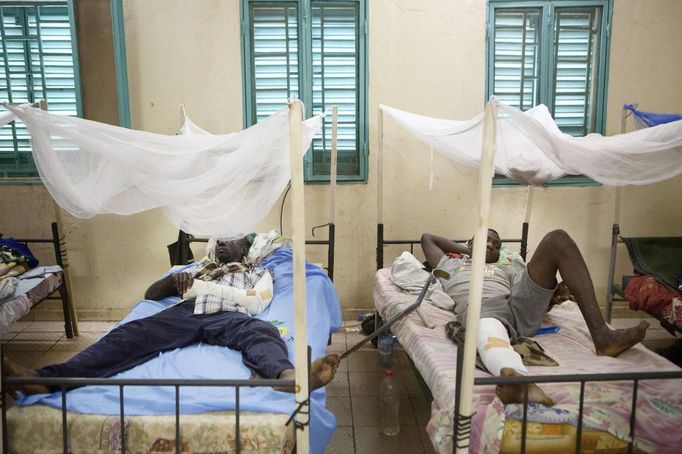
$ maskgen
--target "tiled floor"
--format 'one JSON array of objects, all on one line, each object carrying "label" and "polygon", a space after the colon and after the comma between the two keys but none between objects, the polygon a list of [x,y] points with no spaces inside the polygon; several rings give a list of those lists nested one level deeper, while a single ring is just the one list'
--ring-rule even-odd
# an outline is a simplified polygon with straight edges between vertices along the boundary
[{"label": "tiled floor", "polygon": [[[434,453],[433,449],[425,431],[425,427],[430,415],[430,405],[424,396],[404,351],[395,351],[394,373],[397,378],[400,394],[400,433],[391,437],[381,434],[377,400],[379,385],[384,373],[378,364],[376,350],[371,344],[367,344],[342,362],[335,378],[328,388],[328,407],[337,417],[337,429],[326,452],[335,454]],[[65,338],[62,322],[18,322],[11,326],[11,332],[2,336],[3,351],[16,362],[29,367],[37,367],[62,362],[94,342],[114,324],[107,322],[83,322],[79,323],[80,335],[72,339]],[[332,352],[343,352],[363,338],[358,322],[344,322],[344,327],[332,337],[328,350]],[[670,342],[670,336],[663,333],[655,320],[650,320],[651,327],[644,342],[649,348],[658,347],[662,340]],[[634,319],[613,320],[613,325],[619,327],[634,325]]]},{"label": "tiled floor", "polygon": [[[434,452],[425,431],[425,427],[430,415],[430,405],[424,397],[404,351],[396,351],[394,361],[395,365],[394,372],[397,379],[400,396],[400,433],[394,436],[386,436],[381,433],[378,409],[378,390],[385,371],[378,365],[376,349],[369,343],[343,361],[333,382],[327,387],[328,393],[327,407],[337,416],[337,430],[326,452],[335,454],[425,453]],[[333,335],[329,351],[342,352],[351,347],[365,336],[359,333],[357,322],[346,322],[346,326],[340,332]]]}]

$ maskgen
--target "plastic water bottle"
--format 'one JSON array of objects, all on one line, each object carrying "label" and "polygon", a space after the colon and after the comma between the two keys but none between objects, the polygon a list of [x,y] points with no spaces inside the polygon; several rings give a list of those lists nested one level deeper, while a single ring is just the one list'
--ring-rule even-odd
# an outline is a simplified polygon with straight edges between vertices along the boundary
[{"label": "plastic water bottle", "polygon": [[379,366],[385,369],[391,369],[393,366],[393,347],[394,339],[391,334],[381,334],[378,339],[378,346],[377,344],[378,354]]},{"label": "plastic water bottle", "polygon": [[393,375],[393,371],[389,369],[385,371],[385,375],[380,385],[379,394],[379,404],[381,428],[382,433],[389,436],[398,434],[400,430],[399,413],[399,394],[396,381]]}]

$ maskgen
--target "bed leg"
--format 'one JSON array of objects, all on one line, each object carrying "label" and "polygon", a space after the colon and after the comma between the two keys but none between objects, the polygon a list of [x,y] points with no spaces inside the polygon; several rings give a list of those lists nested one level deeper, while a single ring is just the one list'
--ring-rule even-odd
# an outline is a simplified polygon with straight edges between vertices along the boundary
[{"label": "bed leg", "polygon": [[65,331],[67,338],[71,339],[74,335],[73,330],[72,319],[70,314],[69,303],[68,304],[69,297],[65,282],[64,280],[58,288],[61,300],[62,300],[63,312],[65,324]]}]

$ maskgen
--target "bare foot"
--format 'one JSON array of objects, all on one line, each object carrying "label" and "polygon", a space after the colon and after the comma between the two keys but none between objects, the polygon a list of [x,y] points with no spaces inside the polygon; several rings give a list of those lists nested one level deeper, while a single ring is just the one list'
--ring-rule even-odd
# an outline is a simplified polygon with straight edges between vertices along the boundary
[{"label": "bare foot", "polygon": [[[496,388],[496,394],[504,404],[515,403],[524,403],[524,386],[520,384],[515,385],[498,385]],[[546,406],[553,406],[554,404],[553,400],[545,394],[541,388],[535,384],[528,384],[528,402],[540,403]],[[513,368],[502,368],[500,372],[501,376],[518,376],[519,374]]]},{"label": "bare foot", "polygon": [[638,326],[625,329],[610,330],[609,334],[605,336],[598,336],[593,339],[597,355],[602,356],[608,356],[615,357],[627,350],[644,339],[649,323],[645,321],[641,321]]},{"label": "bare foot", "polygon": [[[40,377],[37,370],[28,368],[15,363],[7,357],[3,357],[3,368],[6,377]],[[24,395],[41,394],[51,393],[47,386],[41,385],[17,385],[7,387],[9,391],[21,391]]]},{"label": "bare foot", "polygon": [[[332,381],[338,368],[340,361],[338,354],[327,354],[327,355],[314,361],[311,365],[311,391],[315,390],[326,385]],[[295,369],[286,369],[280,374],[279,378],[293,380],[295,379]],[[276,390],[286,392],[293,392],[295,391],[293,387],[275,387]]]}]

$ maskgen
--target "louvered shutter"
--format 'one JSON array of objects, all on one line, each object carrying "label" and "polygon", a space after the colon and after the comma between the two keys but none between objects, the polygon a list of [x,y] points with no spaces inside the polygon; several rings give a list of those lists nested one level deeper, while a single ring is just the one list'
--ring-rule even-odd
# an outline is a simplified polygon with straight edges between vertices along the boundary
[{"label": "louvered shutter", "polygon": [[524,110],[539,104],[540,88],[540,22],[542,15],[542,10],[538,8],[528,9],[496,9],[494,15],[492,62],[493,67],[492,88],[492,93],[502,102]]},{"label": "louvered shutter", "polygon": [[600,35],[600,8],[556,8],[554,18],[555,47],[554,70],[555,74],[552,105],[554,118],[562,131],[575,136],[582,136],[595,131],[595,114],[596,110],[595,93],[596,76],[599,66],[598,62]]},{"label": "louvered shutter", "polygon": [[[0,98],[16,103],[28,102],[32,103],[43,99],[47,100],[50,111],[67,115],[77,115],[77,92],[71,31],[67,2],[53,3],[31,4],[0,5],[1,22],[0,29],[2,40],[0,62]],[[20,121],[16,121],[0,129],[0,177],[33,177],[37,176],[31,153],[29,138],[25,127]]]},{"label": "louvered shutter", "polygon": [[[360,174],[360,150],[358,137],[360,113],[359,88],[359,11],[357,2],[347,3],[312,2],[312,91],[313,113],[327,111],[334,105],[338,106],[338,118],[337,169],[338,175],[356,176]],[[329,176],[331,150],[331,137],[332,117],[326,116],[322,135],[313,141],[312,154],[312,177]]]},{"label": "louvered shutter", "polygon": [[271,4],[261,4],[254,2],[250,4],[251,38],[252,89],[251,93],[253,109],[251,122],[255,123],[280,110],[287,104],[288,98],[294,97],[300,98],[299,89],[298,58],[299,54],[298,43],[298,11],[296,2]]}]

